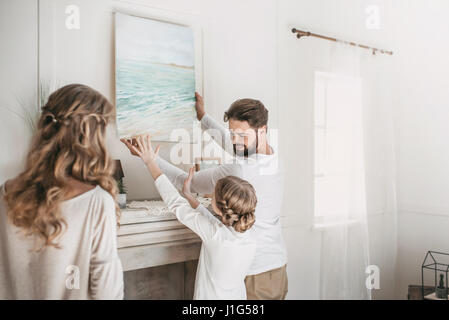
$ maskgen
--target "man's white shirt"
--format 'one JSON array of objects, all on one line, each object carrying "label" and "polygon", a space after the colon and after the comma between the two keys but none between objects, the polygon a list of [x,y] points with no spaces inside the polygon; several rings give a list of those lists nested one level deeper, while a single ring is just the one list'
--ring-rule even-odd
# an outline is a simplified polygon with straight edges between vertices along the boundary
[{"label": "man's white shirt", "polygon": [[[190,191],[203,194],[212,193],[216,183],[219,179],[231,175],[239,177],[251,183],[256,190],[257,202],[255,213],[256,221],[253,227],[257,243],[256,253],[247,275],[254,275],[275,269],[284,266],[287,262],[287,254],[281,228],[280,215],[282,210],[284,177],[282,165],[278,158],[277,150],[273,150],[273,154],[269,155],[259,154],[254,154],[247,157],[235,157],[233,162],[220,165],[216,167],[196,172],[192,180]],[[187,176],[186,172],[158,157],[158,163],[161,169],[173,184],[180,190]],[[206,115],[201,119],[202,129],[211,129],[219,131],[223,138],[222,145],[230,144],[229,131]]]}]

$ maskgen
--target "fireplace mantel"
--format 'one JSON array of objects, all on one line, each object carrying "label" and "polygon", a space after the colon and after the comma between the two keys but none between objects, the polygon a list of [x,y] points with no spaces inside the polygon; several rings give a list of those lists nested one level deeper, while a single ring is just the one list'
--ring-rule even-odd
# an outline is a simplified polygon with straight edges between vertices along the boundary
[{"label": "fireplace mantel", "polygon": [[153,212],[151,207],[144,209],[133,209],[129,208],[121,210],[120,226],[117,231],[118,237],[118,251],[123,267],[124,271],[128,271],[194,260],[198,259],[201,246],[201,240],[197,235],[178,221],[173,213],[167,211],[161,214],[161,205],[157,200],[154,203],[156,214]]}]

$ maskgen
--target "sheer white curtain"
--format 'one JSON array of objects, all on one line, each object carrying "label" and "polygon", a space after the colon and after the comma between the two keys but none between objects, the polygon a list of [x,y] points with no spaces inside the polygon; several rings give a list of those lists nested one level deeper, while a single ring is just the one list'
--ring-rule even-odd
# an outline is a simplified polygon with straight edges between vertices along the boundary
[{"label": "sheer white curtain", "polygon": [[[377,99],[382,96],[382,92],[376,95],[372,72],[366,72],[365,64],[370,65],[378,56],[371,57],[369,52],[343,44],[337,43],[331,49],[329,69],[315,73],[315,227],[321,231],[320,299],[371,299],[371,292],[366,285],[367,276],[366,268],[370,263],[370,249],[368,229],[368,212],[380,212],[384,209],[378,209],[378,192],[384,192],[383,196],[392,200],[394,197],[393,190],[374,182],[377,187],[372,187],[370,170],[373,166],[373,159],[378,156],[372,152],[372,145],[377,145],[380,140],[389,143],[393,141],[392,131],[388,131],[391,135],[372,136],[373,122],[372,109],[379,106],[366,98]],[[381,127],[390,124],[386,113],[381,120]],[[384,146],[377,151],[384,152],[392,151]],[[385,160],[393,167],[393,156]],[[385,181],[394,179],[394,175],[390,172]]]}]

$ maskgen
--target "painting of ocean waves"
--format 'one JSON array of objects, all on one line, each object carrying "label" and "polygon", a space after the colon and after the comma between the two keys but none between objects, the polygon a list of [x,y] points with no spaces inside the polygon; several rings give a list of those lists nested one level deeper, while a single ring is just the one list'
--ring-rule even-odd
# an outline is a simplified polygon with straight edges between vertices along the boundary
[{"label": "painting of ocean waves", "polygon": [[171,141],[170,136],[172,130],[182,128],[187,130],[191,133],[196,120],[195,107],[195,82],[193,40],[192,30],[186,27],[153,20],[117,14],[116,19],[116,100],[117,128],[119,137],[130,137],[149,132],[154,140],[163,141]]}]

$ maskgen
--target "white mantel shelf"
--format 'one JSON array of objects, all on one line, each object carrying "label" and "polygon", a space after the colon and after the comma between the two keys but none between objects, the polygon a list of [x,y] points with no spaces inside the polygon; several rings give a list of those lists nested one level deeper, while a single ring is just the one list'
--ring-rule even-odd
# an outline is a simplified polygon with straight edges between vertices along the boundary
[{"label": "white mantel shelf", "polygon": [[124,271],[127,271],[182,262],[198,259],[201,246],[201,240],[197,235],[178,221],[173,213],[167,212],[163,214],[153,214],[151,209],[128,209],[121,209],[120,226],[117,231],[118,237],[118,251],[123,267]]}]

